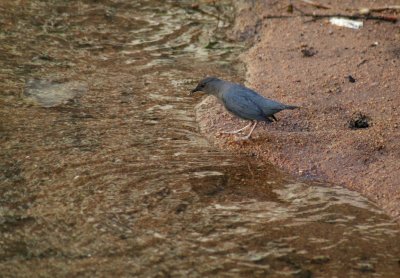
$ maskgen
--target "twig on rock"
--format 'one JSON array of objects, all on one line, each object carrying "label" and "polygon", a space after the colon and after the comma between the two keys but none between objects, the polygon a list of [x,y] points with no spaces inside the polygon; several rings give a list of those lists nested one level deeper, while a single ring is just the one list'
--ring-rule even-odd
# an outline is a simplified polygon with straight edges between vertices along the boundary
[{"label": "twig on rock", "polygon": [[391,11],[400,11],[400,5],[392,5],[390,6],[391,5],[383,7],[376,8],[372,8],[368,9],[370,12],[374,12]]},{"label": "twig on rock", "polygon": [[299,0],[302,2],[309,5],[313,6],[317,8],[324,9],[329,9],[332,7],[325,5],[321,4],[314,1],[308,0]]},{"label": "twig on rock", "polygon": [[379,15],[363,14],[359,13],[345,14],[340,13],[332,14],[325,14],[309,13],[305,12],[298,8],[294,6],[293,5],[294,10],[298,11],[303,16],[307,17],[311,17],[316,20],[318,19],[334,17],[339,17],[351,19],[357,19],[374,20],[378,20],[391,22],[395,23],[399,19],[395,16],[389,15]]}]

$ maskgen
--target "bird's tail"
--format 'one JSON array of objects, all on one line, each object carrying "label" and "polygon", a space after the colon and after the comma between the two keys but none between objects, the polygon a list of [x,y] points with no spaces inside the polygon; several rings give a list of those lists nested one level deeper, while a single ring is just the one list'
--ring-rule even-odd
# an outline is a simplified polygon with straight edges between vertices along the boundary
[{"label": "bird's tail", "polygon": [[293,110],[294,109],[298,109],[301,107],[297,106],[289,105],[285,105],[285,109]]}]

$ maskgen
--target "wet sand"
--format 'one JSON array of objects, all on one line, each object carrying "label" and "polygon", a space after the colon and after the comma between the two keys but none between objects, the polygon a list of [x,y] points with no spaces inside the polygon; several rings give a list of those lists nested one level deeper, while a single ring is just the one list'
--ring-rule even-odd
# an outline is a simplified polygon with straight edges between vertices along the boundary
[{"label": "wet sand", "polygon": [[[218,135],[218,131],[243,127],[245,123],[232,117],[221,108],[214,99],[207,99],[197,107],[197,116],[202,132],[217,145],[223,148],[255,156],[260,160],[270,162],[293,174],[306,178],[322,180],[337,184],[359,192],[375,202],[398,221],[400,220],[400,144],[399,109],[400,104],[399,85],[400,35],[399,24],[373,20],[364,21],[364,26],[358,30],[331,25],[328,19],[313,20],[309,17],[298,16],[300,12],[288,13],[286,1],[257,1],[253,4],[239,3],[235,32],[231,35],[236,39],[249,41],[252,45],[241,57],[247,67],[246,85],[258,91],[265,96],[287,103],[302,106],[301,110],[280,112],[277,116],[279,121],[272,124],[259,126],[250,142],[235,142],[231,136]],[[302,4],[298,1],[293,1],[294,6],[307,12],[323,14],[342,12],[347,13],[350,9],[370,7],[369,1],[357,1],[353,6],[346,1],[328,1],[332,9],[325,10]],[[372,7],[380,7],[390,4],[396,4],[396,1],[375,1]],[[393,15],[397,13],[386,12],[379,14]],[[284,18],[273,18],[276,14]],[[366,121],[368,127],[362,128]]]}]

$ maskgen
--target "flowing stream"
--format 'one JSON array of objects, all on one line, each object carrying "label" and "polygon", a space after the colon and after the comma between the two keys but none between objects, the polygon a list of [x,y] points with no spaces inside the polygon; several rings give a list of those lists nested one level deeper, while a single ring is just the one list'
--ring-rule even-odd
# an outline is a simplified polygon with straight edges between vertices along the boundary
[{"label": "flowing stream", "polygon": [[373,204],[358,194],[342,188],[313,183],[304,183],[283,174],[272,166],[259,163],[253,158],[221,151],[209,144],[198,131],[193,108],[202,98],[187,96],[189,92],[204,75],[214,75],[237,81],[242,73],[235,57],[244,49],[238,42],[229,42],[224,35],[230,26],[234,10],[228,1],[185,1],[146,0],[12,1],[0,0],[0,7],[0,174],[0,277],[214,277],[400,277],[400,237],[398,225]]}]

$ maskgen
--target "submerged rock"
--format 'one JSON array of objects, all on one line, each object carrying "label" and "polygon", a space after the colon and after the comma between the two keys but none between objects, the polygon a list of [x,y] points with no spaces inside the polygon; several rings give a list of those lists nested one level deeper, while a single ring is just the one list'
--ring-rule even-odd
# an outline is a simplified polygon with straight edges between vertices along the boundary
[{"label": "submerged rock", "polygon": [[53,107],[65,104],[83,95],[87,91],[87,87],[86,83],[77,81],[73,81],[62,83],[55,81],[43,79],[31,79],[26,82],[24,92],[24,96],[27,101],[44,107]]}]

